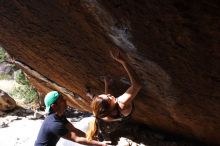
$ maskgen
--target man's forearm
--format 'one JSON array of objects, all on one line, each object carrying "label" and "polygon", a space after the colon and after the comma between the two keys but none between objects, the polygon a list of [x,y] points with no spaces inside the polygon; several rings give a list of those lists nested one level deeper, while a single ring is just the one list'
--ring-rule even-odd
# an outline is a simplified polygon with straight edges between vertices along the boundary
[{"label": "man's forearm", "polygon": [[91,142],[92,145],[103,146],[107,146],[102,142],[94,140],[92,140],[88,142]]},{"label": "man's forearm", "polygon": [[72,132],[76,133],[77,135],[81,137],[85,137],[86,135],[84,132],[79,129],[75,128],[70,122],[65,126],[67,126],[67,130],[68,129]]},{"label": "man's forearm", "polygon": [[105,146],[107,145],[102,142],[94,140],[89,140],[84,137],[79,137],[77,138],[76,138],[75,142],[82,144],[90,145],[101,146]]}]

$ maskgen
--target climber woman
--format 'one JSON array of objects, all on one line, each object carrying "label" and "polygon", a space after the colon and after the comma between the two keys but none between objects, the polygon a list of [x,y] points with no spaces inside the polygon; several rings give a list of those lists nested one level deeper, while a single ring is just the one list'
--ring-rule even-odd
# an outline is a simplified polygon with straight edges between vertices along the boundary
[{"label": "climber woman", "polygon": [[133,100],[141,88],[141,85],[134,70],[131,67],[125,60],[121,53],[120,54],[119,50],[115,50],[114,53],[110,52],[112,58],[122,65],[127,73],[131,83],[130,86],[125,93],[118,97],[117,98],[110,94],[108,94],[108,86],[109,80],[104,79],[105,87],[105,94],[94,96],[93,100],[91,105],[95,119],[94,121],[90,122],[89,130],[87,132],[87,138],[89,139],[93,139],[93,138],[101,140],[109,140],[107,135],[114,131],[118,128],[126,121],[130,118],[132,113],[134,109]]}]

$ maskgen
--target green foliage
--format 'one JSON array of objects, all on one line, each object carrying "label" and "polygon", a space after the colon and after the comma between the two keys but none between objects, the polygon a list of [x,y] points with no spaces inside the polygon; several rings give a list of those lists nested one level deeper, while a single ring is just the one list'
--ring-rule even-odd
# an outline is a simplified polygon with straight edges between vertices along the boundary
[{"label": "green foliage", "polygon": [[[14,80],[19,84],[15,86],[13,86],[12,92],[8,94],[13,97],[17,97],[25,100],[24,101],[24,102],[29,103],[33,102],[38,99],[38,94],[37,92],[30,84],[24,73],[23,73],[21,69],[20,69],[14,72]],[[0,63],[7,60],[9,57],[9,56],[6,51],[2,48],[0,46]],[[3,80],[12,79],[12,76],[9,74],[0,74],[0,80]],[[13,64],[12,67],[15,67]]]},{"label": "green foliage", "polygon": [[4,61],[8,58],[8,56],[4,49],[1,47],[0,48],[0,63]]},{"label": "green foliage", "polygon": [[0,74],[0,80],[8,80],[12,79],[11,75],[7,74]]},{"label": "green foliage", "polygon": [[18,96],[16,97],[22,98],[28,103],[32,102],[36,100],[38,96],[37,91],[31,86],[30,85],[28,80],[25,75],[22,71],[22,70],[18,69],[20,70],[15,71],[14,74],[14,78],[17,83],[21,85],[19,86],[14,88],[13,91],[13,96]]},{"label": "green foliage", "polygon": [[[6,52],[1,46],[0,49],[0,63],[3,63],[1,62],[6,61],[9,57],[9,56]],[[11,75],[7,74],[3,74],[5,73],[1,74],[0,75],[0,80],[4,80],[11,79]],[[16,66],[12,65],[11,65],[12,68]]]},{"label": "green foliage", "polygon": [[38,95],[36,90],[32,87],[28,85],[19,85],[21,86],[14,87],[13,91],[12,92],[12,96],[19,97],[17,98],[25,99],[23,100],[27,103],[35,102],[33,101],[37,100]]},{"label": "green foliage", "polygon": [[15,71],[14,74],[14,78],[17,83],[24,85],[29,85],[29,81],[27,79],[25,75],[20,68],[19,70]]}]

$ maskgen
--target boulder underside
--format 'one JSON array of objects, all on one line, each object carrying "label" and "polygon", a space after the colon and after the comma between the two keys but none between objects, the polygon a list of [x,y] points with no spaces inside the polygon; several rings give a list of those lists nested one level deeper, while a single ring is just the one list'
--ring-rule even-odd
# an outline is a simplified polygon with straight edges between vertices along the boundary
[{"label": "boulder underside", "polygon": [[128,61],[136,71],[144,87],[135,99],[135,111],[133,115],[134,121],[146,124],[151,127],[192,138],[196,138],[207,143],[220,144],[220,78],[220,60],[219,43],[220,33],[219,29],[220,21],[219,1],[202,0],[198,2],[179,0],[158,1],[144,0],[137,1],[133,0],[123,1],[115,0],[109,1],[105,0],[101,1],[73,1],[69,0],[41,1],[36,0],[28,1],[12,1],[2,0],[0,4],[0,44],[15,60],[16,65],[23,69],[29,76],[32,83],[39,91],[44,94],[51,90],[58,90],[65,95],[69,105],[84,111],[91,111],[90,105],[91,99],[86,96],[86,87],[90,87],[94,94],[104,93],[104,86],[100,76],[109,75],[114,79],[110,90],[117,96],[124,92],[129,85],[128,77],[122,67],[109,56],[109,49],[118,47],[127,57]]}]

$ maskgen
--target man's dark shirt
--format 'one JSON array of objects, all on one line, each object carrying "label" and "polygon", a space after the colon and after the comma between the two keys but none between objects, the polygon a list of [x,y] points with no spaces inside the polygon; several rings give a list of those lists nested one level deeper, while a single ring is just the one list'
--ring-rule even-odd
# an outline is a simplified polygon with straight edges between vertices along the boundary
[{"label": "man's dark shirt", "polygon": [[56,116],[55,113],[52,113],[47,116],[42,124],[42,125],[38,134],[37,140],[35,142],[35,146],[55,146],[61,137],[67,134],[68,133],[68,129],[64,126],[68,123],[68,121],[64,115],[61,117]]}]

